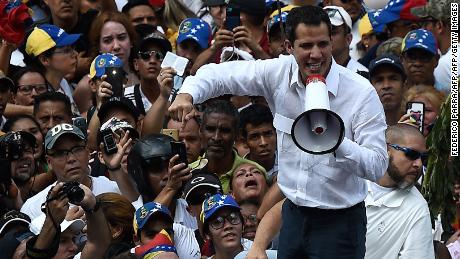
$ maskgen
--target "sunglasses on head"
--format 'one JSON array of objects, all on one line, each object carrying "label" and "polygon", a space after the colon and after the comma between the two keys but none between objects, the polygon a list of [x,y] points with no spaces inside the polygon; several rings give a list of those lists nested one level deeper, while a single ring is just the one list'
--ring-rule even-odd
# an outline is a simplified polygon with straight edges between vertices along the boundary
[{"label": "sunglasses on head", "polygon": [[146,61],[150,60],[150,59],[153,55],[157,60],[161,60],[160,61],[164,59],[164,54],[158,51],[152,50],[150,51],[140,52],[139,50],[138,54],[139,58],[140,58]]},{"label": "sunglasses on head", "polygon": [[423,165],[427,165],[428,158],[429,154],[428,152],[422,153],[418,151],[406,147],[402,147],[396,144],[392,144],[388,143],[389,146],[395,149],[404,153],[407,158],[413,161],[414,161],[420,158],[422,161]]}]

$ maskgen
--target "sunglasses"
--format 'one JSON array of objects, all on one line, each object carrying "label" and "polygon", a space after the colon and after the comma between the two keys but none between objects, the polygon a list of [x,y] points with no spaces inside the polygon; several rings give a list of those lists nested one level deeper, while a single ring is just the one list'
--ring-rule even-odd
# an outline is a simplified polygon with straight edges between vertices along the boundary
[{"label": "sunglasses", "polygon": [[412,149],[406,147],[402,147],[396,144],[392,144],[388,143],[386,144],[393,148],[404,153],[407,158],[413,161],[414,161],[420,158],[421,159],[424,166],[428,165],[427,164],[429,154],[428,152],[422,153]]},{"label": "sunglasses", "polygon": [[224,228],[225,221],[227,221],[232,225],[237,225],[241,223],[242,222],[240,217],[238,213],[236,212],[232,212],[229,214],[224,216],[220,216],[215,219],[216,220],[211,221],[209,225],[214,229],[217,230],[222,228],[223,226]]},{"label": "sunglasses", "polygon": [[138,57],[145,61],[148,61],[153,56],[158,60],[162,61],[164,58],[164,54],[158,51],[152,50],[153,51],[140,52],[139,50],[138,55]]}]

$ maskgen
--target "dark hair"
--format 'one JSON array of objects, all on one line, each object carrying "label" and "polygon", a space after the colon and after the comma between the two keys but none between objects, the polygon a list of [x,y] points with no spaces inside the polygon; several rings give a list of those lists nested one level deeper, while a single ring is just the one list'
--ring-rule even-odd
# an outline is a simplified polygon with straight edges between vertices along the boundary
[{"label": "dark hair", "polygon": [[65,107],[65,112],[70,116],[68,117],[72,117],[71,105],[70,100],[65,94],[58,92],[46,92],[44,93],[39,95],[35,97],[34,104],[33,114],[35,115],[39,108],[41,103],[47,101],[57,102],[61,102],[63,103]]},{"label": "dark hair", "polygon": [[207,105],[203,113],[203,122],[205,122],[207,117],[208,116],[213,113],[224,114],[230,116],[234,118],[233,125],[235,131],[238,131],[239,123],[239,115],[238,111],[234,105],[229,101],[221,100],[215,100]]},{"label": "dark hair", "polygon": [[20,120],[24,119],[28,119],[31,120],[40,131],[41,133],[41,129],[38,122],[37,121],[33,116],[26,114],[19,114],[19,115],[12,117],[7,120],[3,126],[2,131],[6,133],[12,130],[14,124]]},{"label": "dark hair", "polygon": [[263,105],[255,104],[254,104],[244,109],[240,112],[240,126],[242,134],[244,138],[247,138],[247,131],[246,127],[249,123],[250,124],[254,126],[259,126],[265,123],[267,123],[271,125],[273,124],[273,116],[269,108]]},{"label": "dark hair", "polygon": [[293,8],[289,13],[287,17],[286,24],[286,34],[288,39],[292,44],[296,38],[296,29],[299,24],[311,25],[320,26],[323,22],[327,25],[330,37],[331,35],[331,23],[328,15],[321,7],[315,6],[304,6],[302,7]]},{"label": "dark hair", "polygon": [[144,5],[149,7],[153,10],[151,11],[155,11],[155,10],[152,5],[149,4],[148,0],[129,0],[123,7],[121,11],[121,12],[127,16],[129,16],[129,14],[128,14],[131,9],[137,6],[138,6]]},{"label": "dark hair", "polygon": [[40,70],[33,66],[25,66],[27,67],[22,67],[15,71],[11,78],[13,81],[15,85],[15,87],[12,92],[15,94],[17,93],[18,88],[19,84],[19,80],[27,73],[39,73],[43,78],[44,76]]},{"label": "dark hair", "polygon": [[24,58],[23,60],[26,65],[26,66],[31,67],[43,75],[45,74],[46,70],[45,66],[43,65],[39,59],[39,57],[43,55],[45,57],[49,58],[53,55],[56,48],[57,47],[53,47],[45,51],[38,56],[32,56],[28,54],[25,51],[21,54],[23,54]]}]

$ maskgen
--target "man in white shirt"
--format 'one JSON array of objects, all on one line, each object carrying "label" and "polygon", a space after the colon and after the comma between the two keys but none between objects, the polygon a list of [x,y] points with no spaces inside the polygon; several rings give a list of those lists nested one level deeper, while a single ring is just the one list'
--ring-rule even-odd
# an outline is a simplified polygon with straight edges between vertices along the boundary
[{"label": "man in white shirt", "polygon": [[[45,147],[48,164],[50,168],[56,175],[58,182],[64,182],[76,181],[88,187],[96,195],[107,192],[113,192],[120,193],[117,184],[103,176],[101,177],[93,177],[89,175],[89,152],[86,146],[86,138],[79,128],[69,124],[63,123],[55,126],[48,131],[45,138]],[[41,208],[42,204],[46,201],[49,191],[57,182],[56,182],[30,198],[22,206],[21,211],[34,219],[43,214]]]},{"label": "man in white shirt", "polygon": [[368,71],[368,69],[356,60],[350,56],[350,45],[352,41],[353,36],[351,33],[352,25],[352,21],[350,15],[346,12],[344,8],[337,6],[327,6],[323,8],[328,14],[332,24],[332,38],[333,52],[332,50],[333,57],[337,64],[341,65],[351,70],[360,74]]},{"label": "man in white shirt", "polygon": [[424,137],[414,126],[403,124],[397,124],[389,127],[386,133],[390,163],[386,173],[377,183],[368,182],[369,190],[365,201],[367,217],[366,258],[434,258],[434,252],[431,228],[430,214],[426,201],[414,185],[421,175],[423,163],[427,161],[428,155]]},{"label": "man in white shirt", "polygon": [[[388,163],[385,143],[384,132],[386,128],[383,107],[373,86],[364,78],[336,64],[332,57],[331,32],[331,23],[327,14],[322,8],[314,6],[306,6],[293,9],[287,17],[286,26],[287,37],[286,46],[291,55],[269,60],[227,62],[219,65],[212,64],[202,67],[195,76],[187,77],[175,101],[169,109],[172,117],[177,120],[185,121],[195,115],[193,103],[200,103],[210,98],[224,94],[264,96],[274,115],[274,125],[277,130],[279,167],[278,178],[278,185],[287,198],[283,206],[283,224],[280,236],[280,249],[277,258],[302,258],[309,257],[313,254],[321,258],[364,258],[365,249],[366,215],[363,201],[367,194],[366,180],[377,181],[384,173]],[[330,100],[331,109],[343,118],[345,129],[345,137],[334,154],[313,155],[302,152],[294,143],[291,136],[291,127],[295,118],[303,112],[305,97],[305,87],[304,83],[309,76],[319,74],[325,77]]]}]

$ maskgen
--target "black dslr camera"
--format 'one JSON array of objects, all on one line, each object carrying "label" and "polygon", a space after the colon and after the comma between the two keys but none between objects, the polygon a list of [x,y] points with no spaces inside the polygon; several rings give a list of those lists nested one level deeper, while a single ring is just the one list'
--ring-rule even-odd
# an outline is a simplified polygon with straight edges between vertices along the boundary
[{"label": "black dslr camera", "polygon": [[62,188],[62,192],[61,193],[67,197],[71,203],[81,202],[83,199],[85,194],[82,188],[80,186],[79,188],[79,183],[75,181],[65,182]]}]

